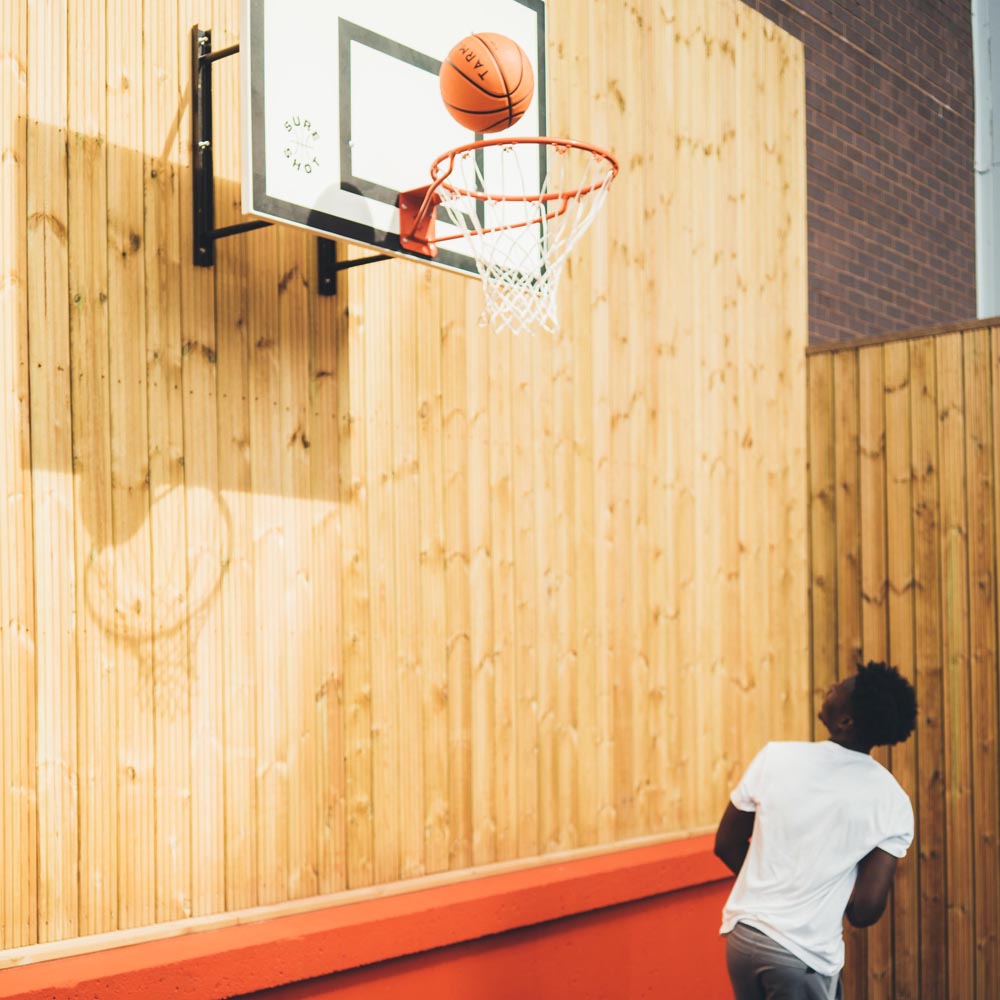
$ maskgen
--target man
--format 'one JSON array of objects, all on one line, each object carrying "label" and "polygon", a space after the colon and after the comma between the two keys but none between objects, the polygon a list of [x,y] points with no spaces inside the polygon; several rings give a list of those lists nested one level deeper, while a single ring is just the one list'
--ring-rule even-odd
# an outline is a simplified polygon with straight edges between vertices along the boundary
[{"label": "man", "polygon": [[897,866],[913,839],[913,813],[909,798],[889,772],[869,755],[874,746],[892,746],[910,737],[917,718],[914,688],[895,668],[871,661],[827,692],[819,716],[831,736],[824,742],[770,742],[757,754],[733,793],[718,828],[714,851],[738,877],[724,909],[721,933],[727,936],[727,964],[736,1000],[841,1000],[840,975],[844,960],[843,917],[859,928],[875,924],[884,910]]}]

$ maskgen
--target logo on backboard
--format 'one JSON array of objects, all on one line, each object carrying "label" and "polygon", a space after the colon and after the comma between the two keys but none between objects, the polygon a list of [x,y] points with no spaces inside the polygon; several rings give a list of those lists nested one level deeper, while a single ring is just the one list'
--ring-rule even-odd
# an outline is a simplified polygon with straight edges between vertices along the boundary
[{"label": "logo on backboard", "polygon": [[320,136],[310,119],[303,116],[294,115],[287,118],[283,124],[285,135],[284,157],[292,169],[309,175],[320,166],[317,150]]}]

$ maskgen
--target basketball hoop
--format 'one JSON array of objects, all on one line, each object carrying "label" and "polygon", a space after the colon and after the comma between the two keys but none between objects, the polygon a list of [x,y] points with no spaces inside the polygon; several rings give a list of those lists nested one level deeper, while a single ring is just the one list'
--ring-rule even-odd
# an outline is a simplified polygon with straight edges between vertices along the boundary
[{"label": "basketball hoop", "polygon": [[[399,194],[401,247],[434,258],[441,242],[464,238],[482,279],[486,301],[485,315],[497,333],[509,328],[514,333],[558,330],[557,284],[569,253],[599,212],[619,167],[613,155],[595,146],[571,140],[542,137],[484,139],[443,153],[431,166],[431,185]],[[456,232],[437,235],[436,224],[439,204]]]}]

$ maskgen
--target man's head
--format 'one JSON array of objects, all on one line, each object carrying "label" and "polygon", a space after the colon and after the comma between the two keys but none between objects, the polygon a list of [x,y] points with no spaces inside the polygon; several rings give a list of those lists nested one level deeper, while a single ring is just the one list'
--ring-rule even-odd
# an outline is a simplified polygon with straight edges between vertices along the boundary
[{"label": "man's head", "polygon": [[851,748],[867,751],[874,746],[891,746],[906,740],[915,728],[917,710],[915,692],[911,684],[894,668],[880,662],[870,662],[858,667],[856,674],[834,685],[827,691],[819,716],[835,741]]}]

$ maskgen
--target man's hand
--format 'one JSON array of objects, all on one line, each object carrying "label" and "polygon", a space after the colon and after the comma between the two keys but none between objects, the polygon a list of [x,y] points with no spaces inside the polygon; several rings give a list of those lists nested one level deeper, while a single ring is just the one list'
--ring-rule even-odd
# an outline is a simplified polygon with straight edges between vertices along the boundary
[{"label": "man's hand", "polygon": [[754,825],[755,813],[742,811],[729,803],[719,825],[716,836],[714,852],[730,869],[734,874],[738,874],[742,866],[749,848],[749,844]]},{"label": "man's hand", "polygon": [[845,913],[848,920],[854,927],[867,927],[878,921],[884,911],[897,867],[897,858],[879,848],[875,848],[859,862],[857,879]]}]

